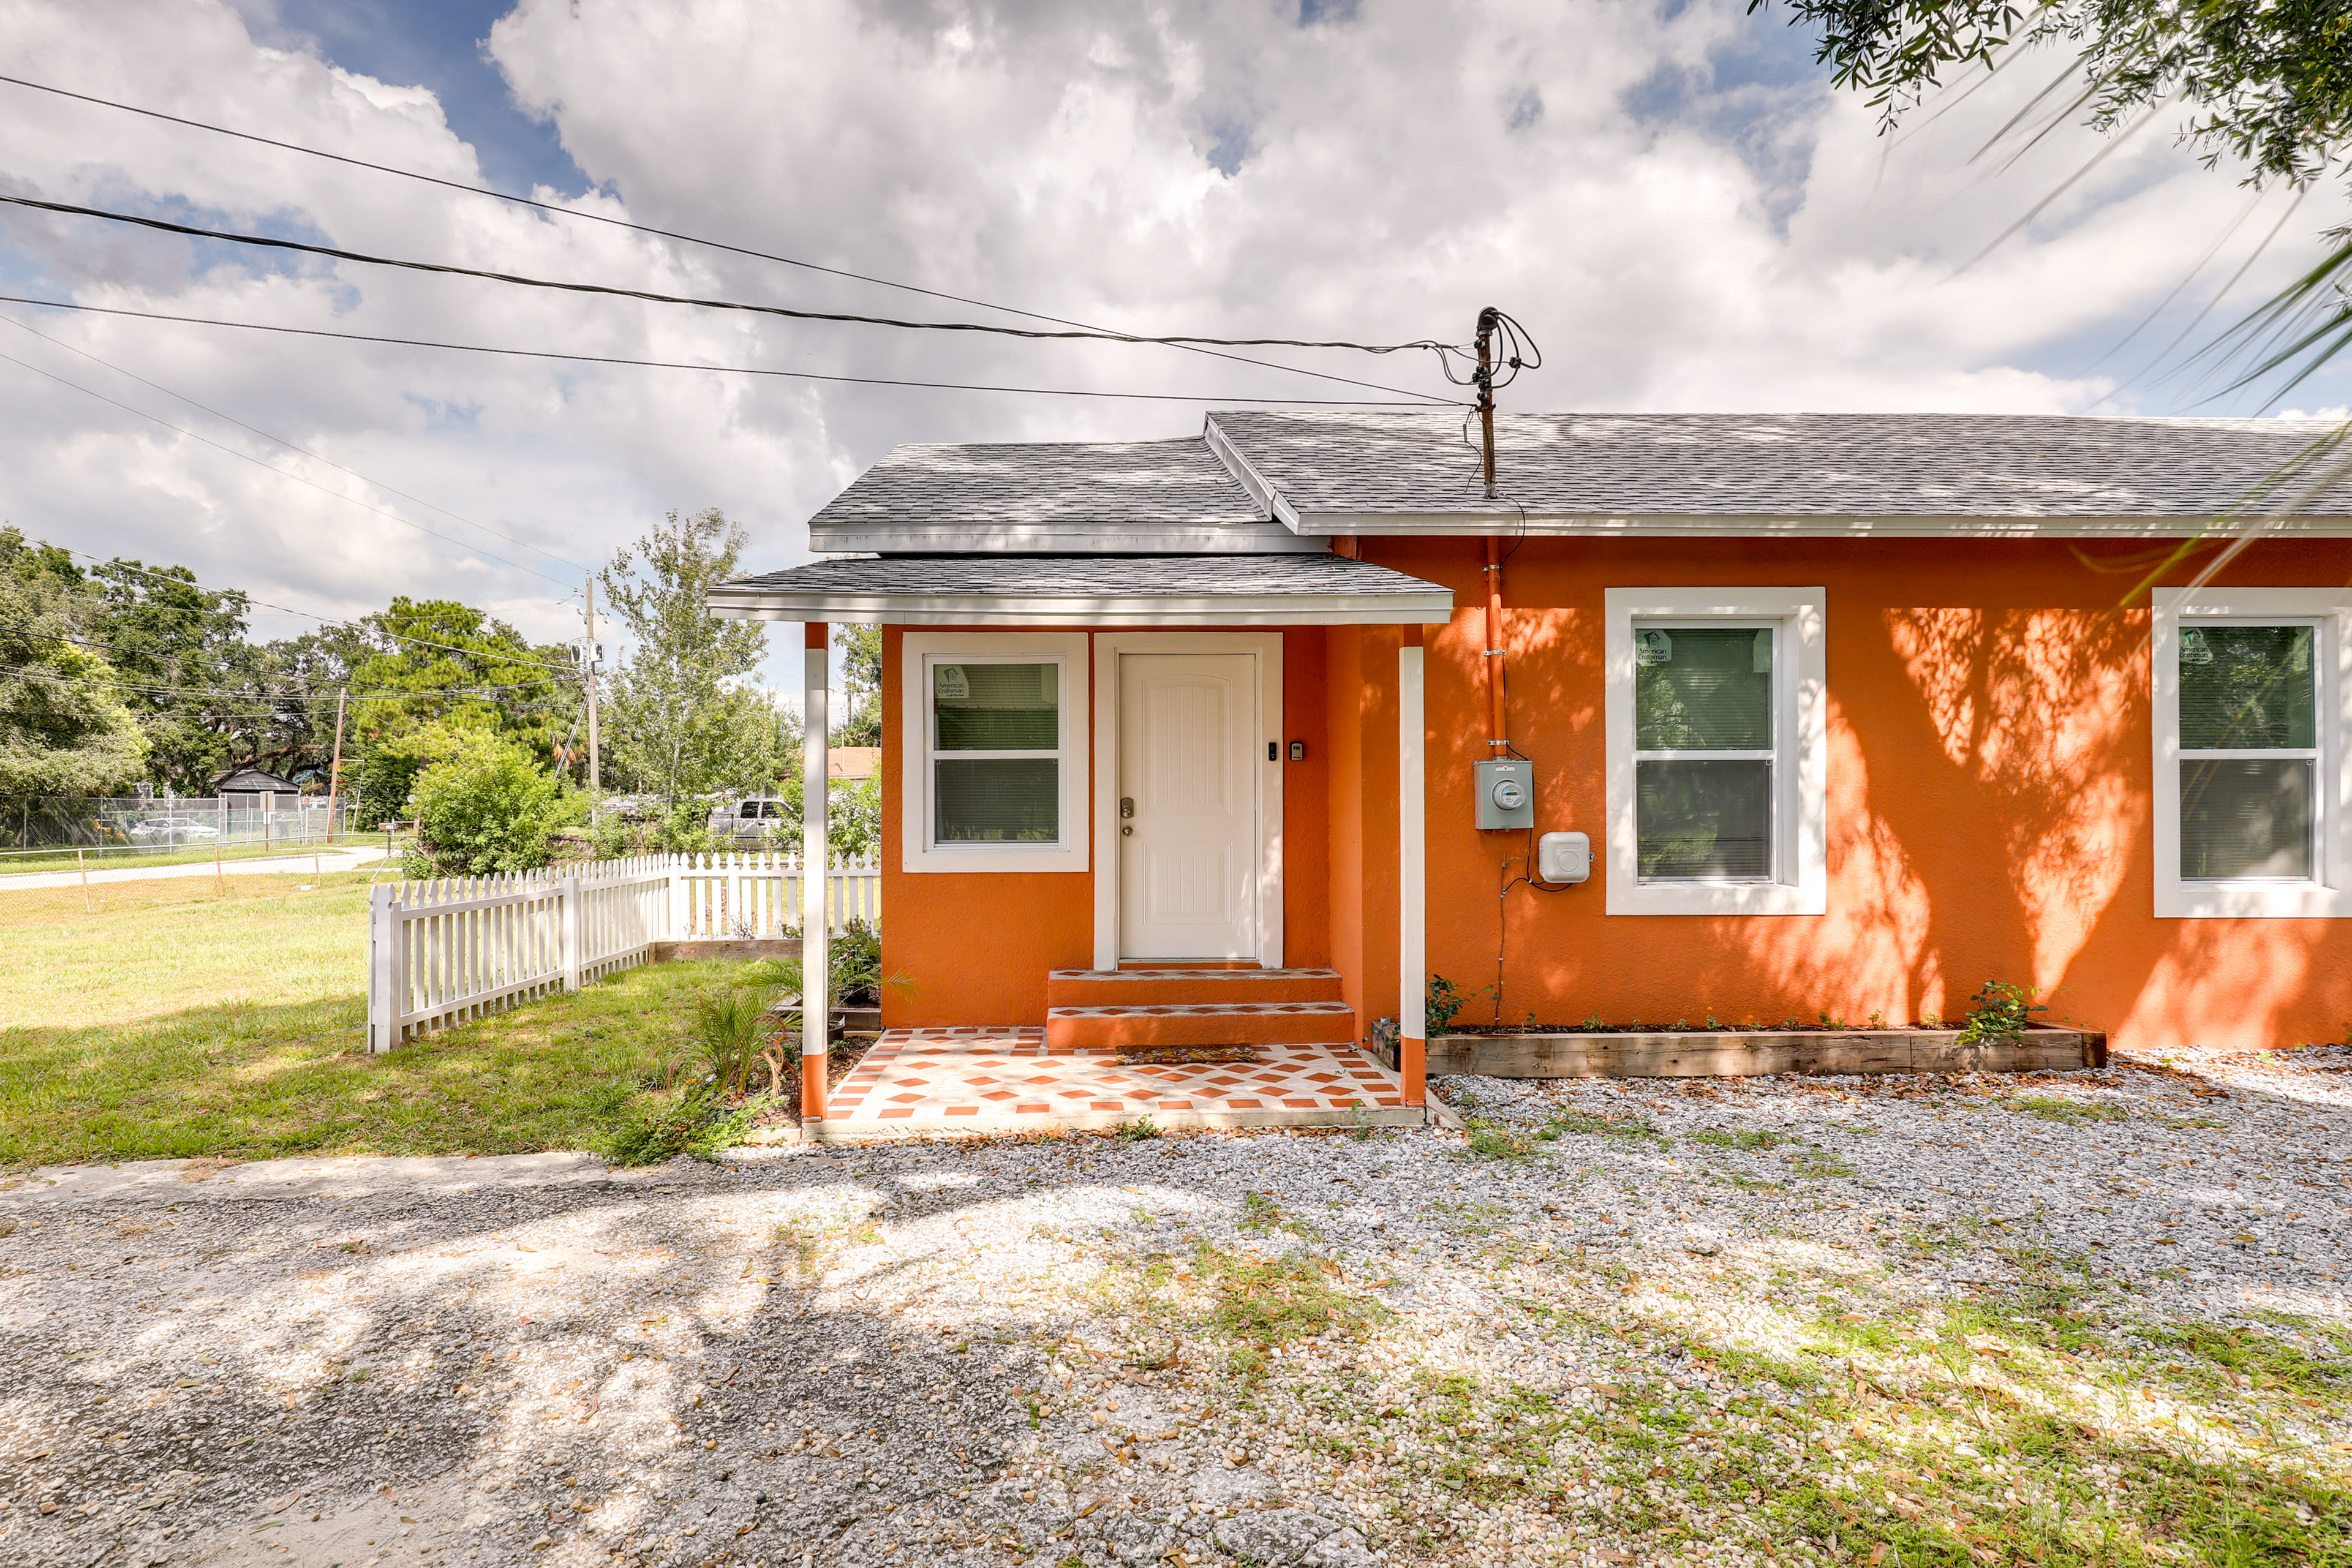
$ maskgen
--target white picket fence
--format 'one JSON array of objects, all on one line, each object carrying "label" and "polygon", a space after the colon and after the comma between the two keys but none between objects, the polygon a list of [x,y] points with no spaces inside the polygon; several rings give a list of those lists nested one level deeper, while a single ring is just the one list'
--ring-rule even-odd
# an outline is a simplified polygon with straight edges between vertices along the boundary
[{"label": "white picket fence", "polygon": [[[796,859],[757,852],[646,856],[529,873],[378,885],[373,891],[370,920],[369,1047],[378,1053],[422,1035],[644,963],[655,942],[779,936],[798,929],[803,872]],[[828,929],[838,933],[855,919],[879,925],[879,868],[835,867],[828,877]]]}]

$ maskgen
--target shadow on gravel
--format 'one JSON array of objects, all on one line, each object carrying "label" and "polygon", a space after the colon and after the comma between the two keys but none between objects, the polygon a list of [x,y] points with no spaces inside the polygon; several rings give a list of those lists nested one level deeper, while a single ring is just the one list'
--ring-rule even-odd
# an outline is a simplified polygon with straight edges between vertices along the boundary
[{"label": "shadow on gravel", "polygon": [[[51,1214],[42,1237],[8,1240],[10,1272],[45,1275],[47,1312],[0,1317],[0,1354],[19,1370],[0,1403],[0,1443],[35,1499],[0,1527],[0,1558],[12,1563],[350,1562],[389,1550],[394,1562],[438,1562],[469,1545],[499,1561],[589,1562],[627,1541],[646,1562],[751,1561],[855,1563],[859,1522],[917,1508],[959,1513],[958,1495],[1000,1476],[1032,1429],[1018,1387],[1043,1365],[1021,1322],[949,1339],[894,1313],[893,1280],[921,1258],[841,1262],[874,1239],[872,1214],[887,1206],[894,1229],[946,1226],[1006,1195],[940,1191],[901,1195],[886,1178],[790,1189],[740,1186],[614,1199],[547,1191],[407,1208],[393,1203],[152,1203]],[[209,1245],[189,1251],[173,1234],[201,1228]]]}]

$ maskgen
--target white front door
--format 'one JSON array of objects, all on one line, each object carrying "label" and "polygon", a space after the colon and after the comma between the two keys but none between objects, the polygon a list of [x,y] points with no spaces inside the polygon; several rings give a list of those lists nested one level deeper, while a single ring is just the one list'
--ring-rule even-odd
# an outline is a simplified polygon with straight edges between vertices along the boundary
[{"label": "white front door", "polygon": [[1124,959],[1254,960],[1257,954],[1258,784],[1255,658],[1253,655],[1121,654],[1119,665],[1119,955]]}]

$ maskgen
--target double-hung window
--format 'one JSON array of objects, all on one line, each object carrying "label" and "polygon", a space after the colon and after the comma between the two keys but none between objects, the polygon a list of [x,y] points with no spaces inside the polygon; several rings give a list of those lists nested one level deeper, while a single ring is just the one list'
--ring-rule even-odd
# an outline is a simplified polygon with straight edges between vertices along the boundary
[{"label": "double-hung window", "polygon": [[939,661],[929,667],[933,737],[932,844],[983,844],[1052,845],[1060,837],[1062,667],[1055,661]]},{"label": "double-hung window", "polygon": [[1820,588],[1613,589],[1607,591],[1605,636],[1609,813],[1606,903],[1611,914],[1820,913],[1826,908],[1823,594]]},{"label": "double-hung window", "polygon": [[1085,638],[1062,635],[950,636],[908,633],[903,641],[907,729],[920,737],[906,759],[902,805],[907,869],[940,871],[1084,870],[1087,862],[1083,805],[1087,791],[1081,736],[1085,700]]},{"label": "double-hung window", "polygon": [[2308,916],[2347,913],[2345,833],[2343,622],[2350,596],[2337,590],[2214,589],[2189,598],[2183,590],[2158,591],[2152,648],[2156,688],[2157,914]]},{"label": "double-hung window", "polygon": [[1633,630],[1635,825],[1638,876],[1645,882],[1685,881],[1770,882],[1774,868],[1775,626],[1676,622],[1637,623]]}]

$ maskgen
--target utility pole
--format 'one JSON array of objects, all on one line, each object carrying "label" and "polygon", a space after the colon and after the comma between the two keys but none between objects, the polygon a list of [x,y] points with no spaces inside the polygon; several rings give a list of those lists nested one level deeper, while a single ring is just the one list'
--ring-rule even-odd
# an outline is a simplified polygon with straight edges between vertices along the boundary
[{"label": "utility pole", "polygon": [[[1484,651],[1489,712],[1490,756],[1498,760],[1510,754],[1506,728],[1504,688],[1503,568],[1505,558],[1499,535],[1486,536],[1486,603]],[[1495,416],[1493,342],[1500,312],[1489,306],[1480,311],[1475,332],[1477,409],[1482,426],[1485,497],[1489,500],[1499,500],[1494,430]]]},{"label": "utility pole", "polygon": [[345,706],[348,688],[339,689],[335,735],[331,770],[328,828],[328,842],[333,842],[340,803],[339,794],[341,754],[344,731]]},{"label": "utility pole", "polygon": [[1492,351],[1499,313],[1496,307],[1486,307],[1479,314],[1475,336],[1478,363],[1475,380],[1477,395],[1476,407],[1482,423],[1485,496],[1488,500],[1498,500],[1497,476],[1494,428],[1495,410]]},{"label": "utility pole", "polygon": [[590,794],[592,824],[599,819],[601,808],[601,784],[597,672],[600,660],[596,636],[594,597],[594,579],[592,574],[585,583],[586,629],[585,645],[583,651],[588,725],[586,782]]}]

